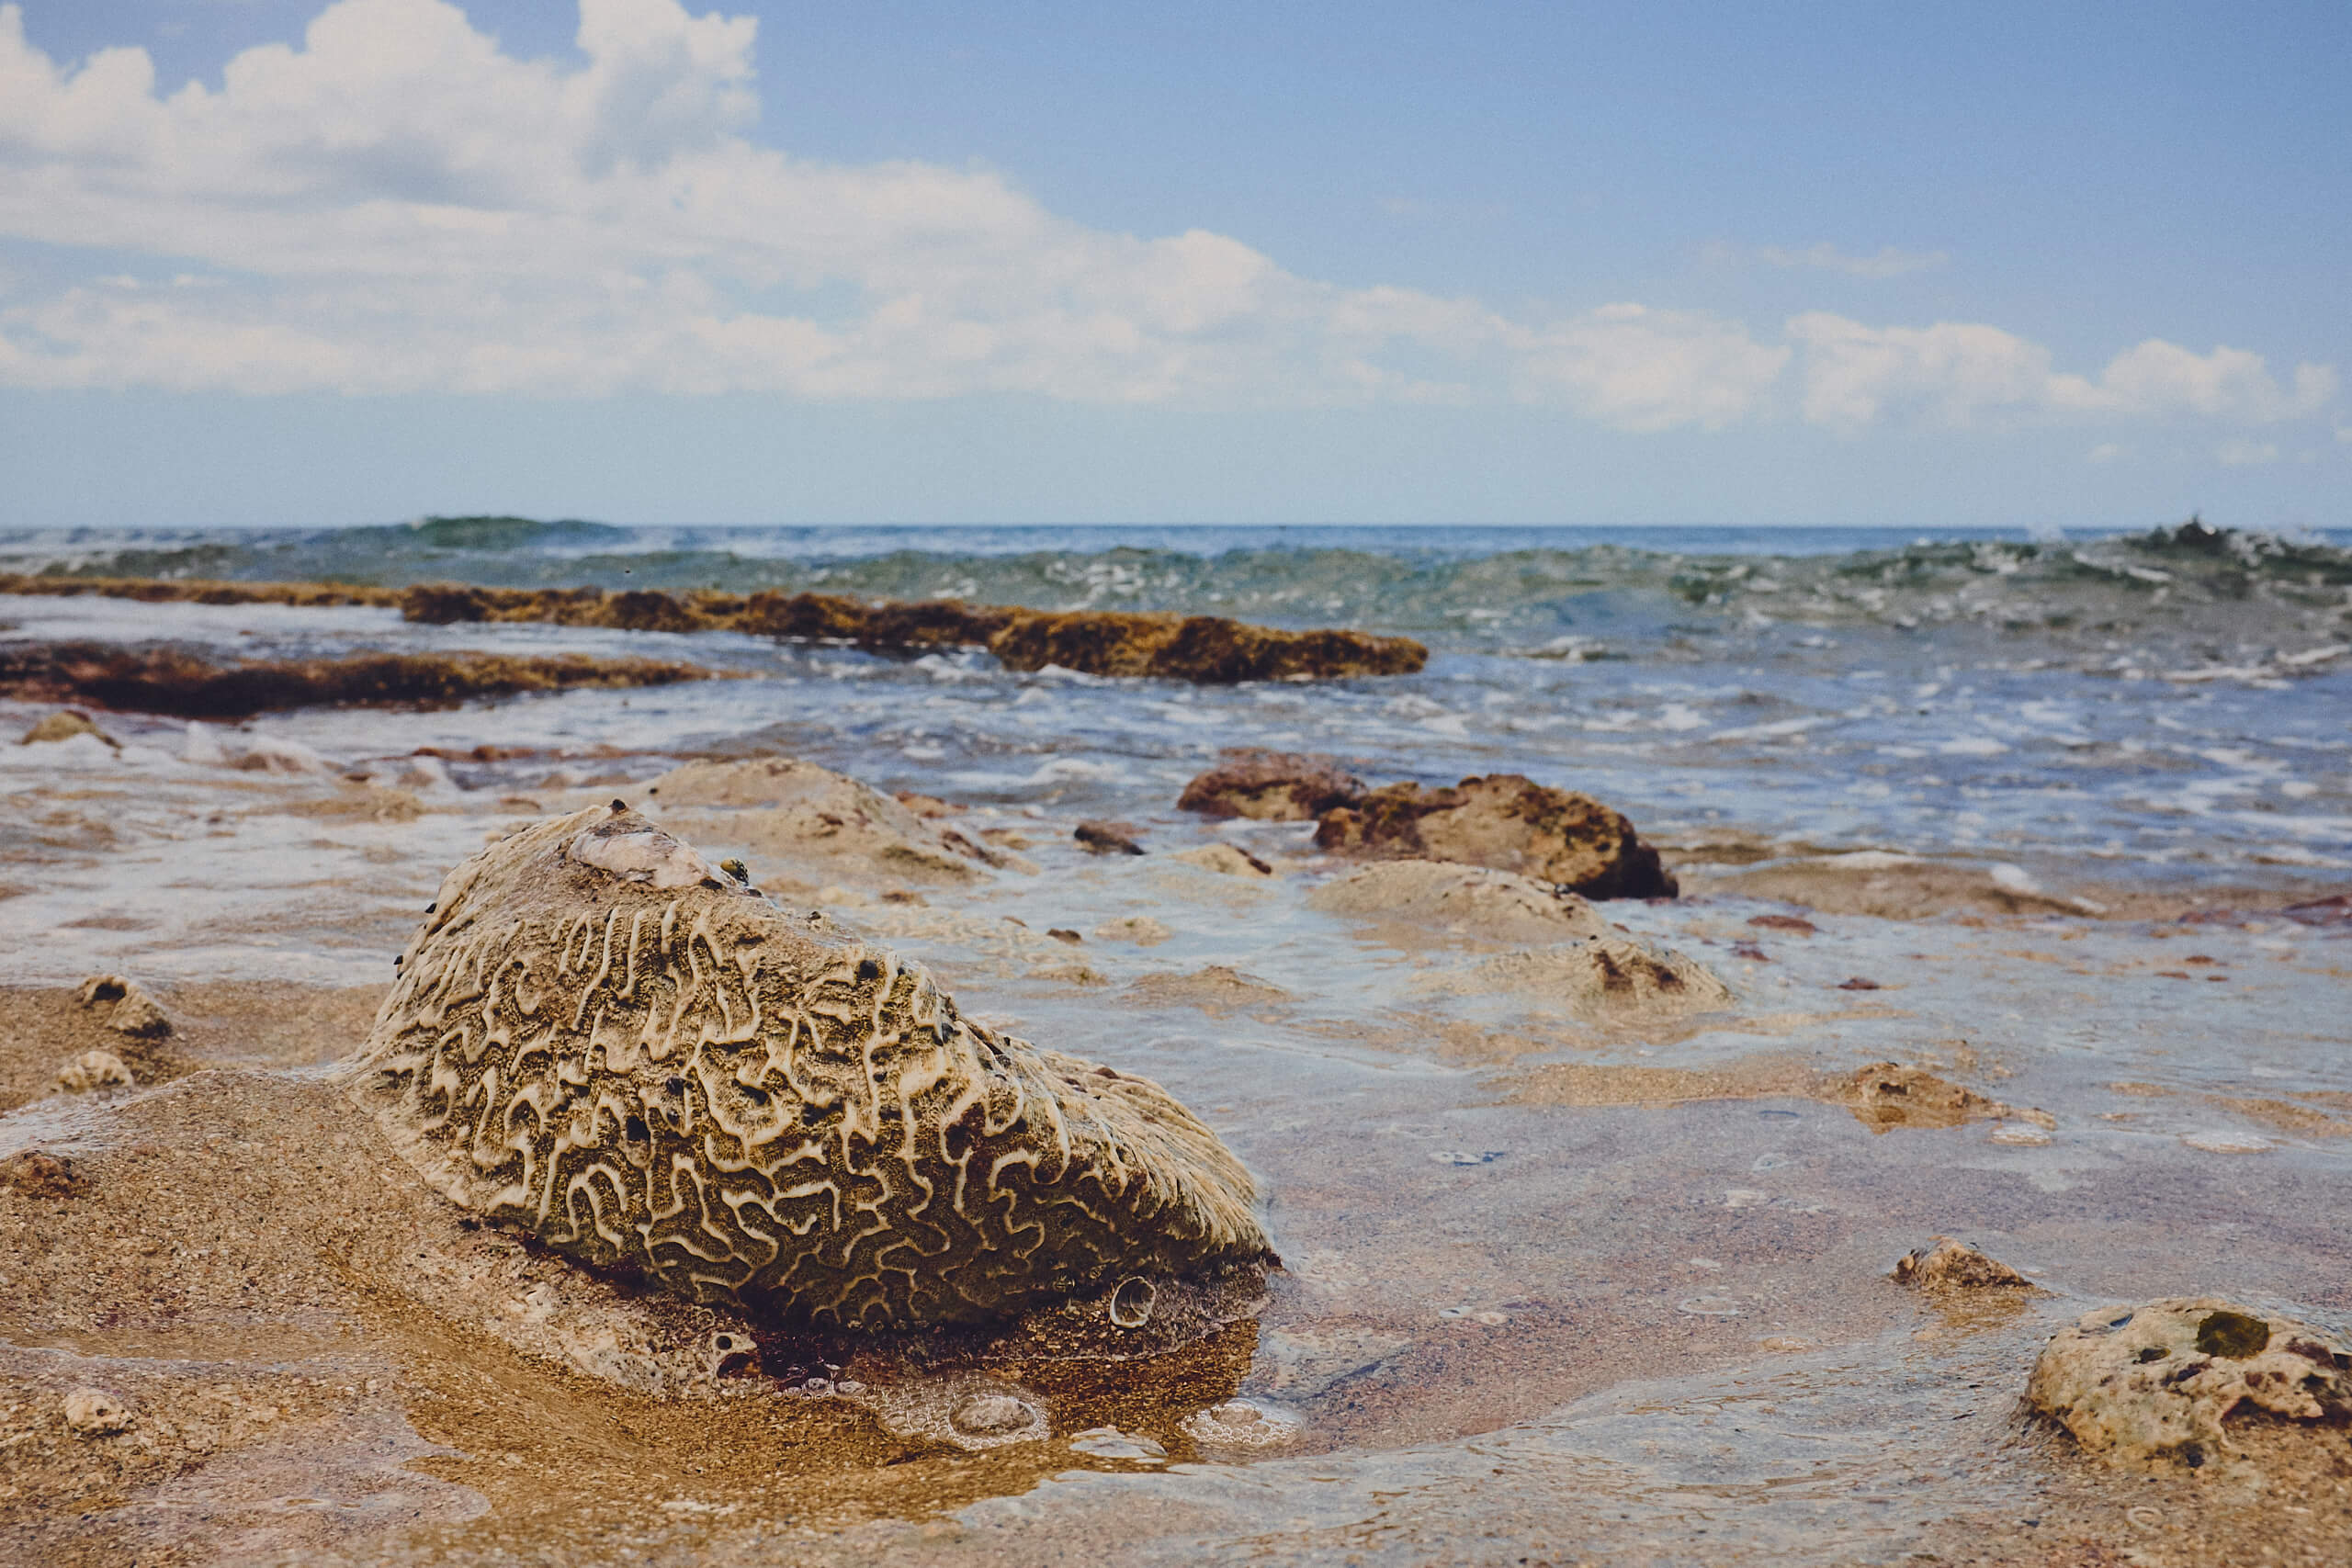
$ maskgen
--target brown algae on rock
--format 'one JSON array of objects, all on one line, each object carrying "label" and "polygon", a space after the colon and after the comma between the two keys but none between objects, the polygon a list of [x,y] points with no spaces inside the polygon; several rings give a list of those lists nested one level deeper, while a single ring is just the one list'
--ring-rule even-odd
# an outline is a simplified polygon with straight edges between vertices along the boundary
[{"label": "brown algae on rock", "polygon": [[2106,1308],[2087,1314],[2052,1337],[2038,1358],[2026,1393],[2033,1408],[2064,1427],[2087,1452],[2124,1462],[2171,1461],[2194,1468],[2239,1468],[2245,1461],[2229,1425],[2258,1417],[2307,1428],[2313,1443],[2327,1443],[2337,1464],[2349,1458],[2340,1433],[2352,1423],[2352,1350],[2308,1324],[2261,1314],[2220,1298],[2165,1298],[2133,1308]]},{"label": "brown algae on rock", "polygon": [[1487,866],[1528,875],[1593,898],[1674,897],[1677,882],[1623,815],[1588,795],[1542,785],[1520,774],[1470,776],[1450,788],[1426,789],[1410,782],[1388,785],[1323,815],[1314,838],[1317,847],[1330,852],[1376,858],[1419,858]]},{"label": "brown algae on rock", "polygon": [[1364,785],[1332,759],[1321,756],[1289,754],[1254,748],[1235,748],[1221,752],[1217,766],[1191,779],[1177,802],[1179,808],[1214,818],[1306,821],[1317,819],[1329,810],[1357,804],[1364,793]]},{"label": "brown algae on rock", "polygon": [[581,1262],[644,1275],[682,1297],[741,1304],[809,1325],[870,1329],[988,1321],[1113,1287],[1126,1277],[1203,1277],[1258,1269],[1271,1258],[1248,1175],[1211,1133],[1155,1084],[1034,1046],[967,1020],[920,965],[786,913],[705,861],[694,849],[616,803],[524,829],[455,868],[401,962],[401,976],[344,1081],[410,1163],[447,1197]]}]

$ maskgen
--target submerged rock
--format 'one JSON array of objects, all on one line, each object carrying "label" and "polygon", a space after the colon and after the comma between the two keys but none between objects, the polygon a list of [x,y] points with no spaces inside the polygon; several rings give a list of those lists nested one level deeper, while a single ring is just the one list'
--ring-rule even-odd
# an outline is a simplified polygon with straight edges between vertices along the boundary
[{"label": "submerged rock", "polygon": [[1896,1262],[1892,1277],[1900,1283],[1930,1290],[2036,1289],[2026,1278],[1972,1245],[1949,1236],[1938,1235],[1931,1246],[1914,1249]]},{"label": "submerged rock", "polygon": [[1920,1068],[1892,1062],[1871,1063],[1826,1085],[1824,1097],[1846,1106],[1865,1126],[1881,1133],[1898,1127],[1941,1129],[1980,1120],[2023,1120],[2046,1129],[2056,1123],[2046,1112],[2012,1107]]},{"label": "submerged rock", "polygon": [[1428,936],[1515,943],[1598,937],[1609,934],[1609,925],[1585,898],[1532,878],[1503,871],[1424,860],[1396,860],[1363,866],[1323,884],[1307,896],[1308,906],[1319,911],[1411,930]]},{"label": "submerged rock", "polygon": [[20,739],[19,744],[28,745],[64,741],[79,735],[92,735],[108,748],[119,750],[120,743],[98,727],[86,714],[72,709],[62,709],[46,716],[28,728]]},{"label": "submerged rock", "polygon": [[1268,820],[1313,820],[1332,810],[1359,803],[1366,787],[1330,758],[1242,748],[1224,750],[1216,766],[1191,780],[1178,799],[1178,808],[1218,818],[1242,818]]},{"label": "submerged rock", "polygon": [[789,757],[691,762],[661,776],[647,791],[682,834],[745,849],[763,881],[775,866],[796,889],[828,882],[910,881],[936,885],[971,881],[1009,857],[951,829],[943,829],[890,796],[854,778]]},{"label": "submerged rock", "polygon": [[1272,879],[1276,874],[1272,863],[1237,845],[1218,840],[1179,852],[1168,857],[1173,861],[1219,874],[1252,880]]},{"label": "submerged rock", "polygon": [[1158,1086],[1003,1035],[964,1018],[920,966],[776,908],[650,821],[616,805],[537,823],[456,867],[401,961],[401,975],[343,1080],[408,1161],[447,1198],[581,1262],[638,1273],[684,1297],[753,1305],[794,1323],[865,1329],[989,1320],[1117,1286],[1127,1277],[1196,1278],[1259,1269],[1270,1257],[1248,1175],[1214,1135]]},{"label": "submerged rock", "polygon": [[1484,995],[1510,992],[1560,1007],[1577,1014],[1604,1015],[1617,1021],[1671,1018],[1729,1007],[1734,996],[1718,977],[1682,954],[1613,934],[1545,947],[1502,953],[1461,970],[1429,976],[1415,987],[1423,993]]},{"label": "submerged rock", "polygon": [[2211,1298],[2164,1298],[2135,1308],[2108,1308],[2087,1314],[2052,1337],[2038,1358],[2026,1393],[2034,1409],[2064,1426],[2087,1452],[2126,1461],[2173,1461],[2195,1469],[2242,1459],[2228,1426],[2259,1417],[2335,1433],[2326,1440],[2339,1465],[2347,1456],[2340,1433],[2352,1423],[2352,1349],[2308,1325]]},{"label": "submerged rock", "polygon": [[1099,854],[1143,855],[1146,852],[1135,835],[1135,829],[1125,823],[1088,820],[1078,823],[1073,834],[1075,841],[1089,853]]},{"label": "submerged rock", "polygon": [[1447,861],[1518,873],[1595,898],[1673,897],[1678,887],[1653,847],[1641,842],[1632,824],[1619,813],[1589,796],[1540,785],[1517,773],[1468,777],[1452,788],[1427,789],[1410,783],[1388,785],[1323,816],[1314,840],[1327,852],[1361,856]]}]

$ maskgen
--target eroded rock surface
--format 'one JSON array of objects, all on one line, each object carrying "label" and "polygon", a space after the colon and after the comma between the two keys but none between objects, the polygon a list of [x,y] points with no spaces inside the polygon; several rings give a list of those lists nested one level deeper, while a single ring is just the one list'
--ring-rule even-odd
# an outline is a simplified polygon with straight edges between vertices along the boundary
[{"label": "eroded rock surface", "polygon": [[2035,1409],[2064,1426],[2087,1452],[2126,1461],[2174,1461],[2196,1469],[2241,1458],[2230,1425],[2263,1417],[2309,1427],[2312,1443],[2327,1448],[2324,1462],[2340,1465],[2349,1457],[2343,1433],[2352,1423],[2352,1348],[2305,1323],[2261,1313],[2220,1298],[2165,1298],[2133,1308],[2105,1308],[2086,1314],[2052,1337],[2036,1362],[2026,1394]]},{"label": "eroded rock surface", "polygon": [[1520,774],[1467,777],[1452,788],[1427,789],[1410,783],[1387,785],[1323,816],[1314,841],[1327,852],[1357,856],[1447,861],[1517,873],[1595,898],[1672,897],[1678,888],[1653,847],[1641,842],[1634,827],[1623,815],[1589,796],[1541,785]]},{"label": "eroded rock surface", "polygon": [[2054,1127],[2054,1119],[2041,1111],[2013,1107],[1919,1067],[1890,1062],[1870,1064],[1825,1085],[1825,1097],[1846,1106],[1866,1126],[1878,1133],[1899,1127],[1945,1129],[1973,1121],[2018,1119],[2044,1128]]},{"label": "eroded rock surface", "polygon": [[1419,986],[1425,994],[1484,994],[1509,991],[1572,1013],[1608,1016],[1620,1021],[1672,1018],[1729,1006],[1733,995],[1720,979],[1684,955],[1613,934],[1499,954],[1461,970],[1430,977]]},{"label": "eroded rock surface", "polygon": [[649,807],[659,805],[663,820],[693,839],[744,850],[753,883],[805,890],[829,881],[942,885],[971,881],[1009,859],[1002,852],[923,818],[900,802],[853,778],[803,761],[783,757],[689,763],[661,776],[647,792]]},{"label": "eroded rock surface", "polygon": [[451,872],[345,1081],[408,1161],[442,1194],[582,1262],[640,1273],[683,1297],[756,1305],[793,1322],[863,1329],[989,1320],[1142,1276],[1195,1277],[1258,1267],[1270,1256],[1248,1176],[1215,1136],[1156,1085],[1034,1046],[966,1020],[919,965],[781,911],[639,814],[602,807],[542,822],[502,840]]},{"label": "eroded rock surface", "polygon": [[1968,1243],[1939,1235],[1928,1247],[1914,1249],[1897,1261],[1892,1275],[1900,1283],[1931,1291],[2003,1289],[2030,1291],[2035,1289],[2024,1276]]},{"label": "eroded rock surface", "polygon": [[1550,942],[1604,936],[1611,928],[1583,897],[1532,878],[1509,872],[1423,860],[1396,860],[1363,866],[1323,884],[1307,896],[1308,906],[1322,912],[1466,941],[1512,943]]},{"label": "eroded rock surface", "polygon": [[1242,748],[1223,751],[1216,767],[1190,780],[1178,800],[1179,808],[1217,818],[1242,818],[1269,820],[1313,820],[1331,810],[1358,803],[1366,787],[1331,758]]}]

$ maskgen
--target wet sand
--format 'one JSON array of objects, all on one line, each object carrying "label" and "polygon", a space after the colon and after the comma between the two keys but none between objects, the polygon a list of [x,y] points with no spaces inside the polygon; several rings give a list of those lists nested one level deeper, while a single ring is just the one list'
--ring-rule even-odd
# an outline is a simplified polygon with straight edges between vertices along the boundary
[{"label": "wet sand", "polygon": [[[1284,1268],[1259,1314],[1209,1341],[1134,1363],[997,1360],[921,1370],[603,1281],[468,1222],[428,1191],[323,1078],[363,1034],[395,952],[446,866],[491,835],[615,789],[458,790],[400,770],[120,769],[78,740],[9,822],[0,1077],[0,1543],[25,1562],[2342,1562],[2352,1549],[2342,1435],[2278,1435],[2301,1477],[2248,1497],[2178,1469],[2143,1475],[2089,1461],[2019,1403],[2039,1346],[2091,1305],[2213,1291],[2335,1327],[2352,1322],[2352,1241],[2342,1199],[2352,1096],[2335,1011],[2352,958],[2340,931],[2276,912],[2330,889],[2274,886],[2223,916],[2204,894],[2161,914],[1984,905],[1983,867],[1875,865],[1886,911],[1679,867],[1690,897],[1595,906],[1611,929],[1702,964],[1731,989],[1727,1009],[1674,1016],[1596,1012],[1544,993],[1454,982],[1503,957],[1550,951],[1520,930],[1426,931],[1312,908],[1308,892],[1345,867],[1315,858],[1294,826],[1143,821],[1144,856],[1088,856],[1055,812],[958,806],[943,821],[973,837],[1016,830],[1036,872],[992,870],[967,886],[794,875],[771,839],[762,874],[933,966],[969,1012],[1165,1084],[1251,1166]],[[1896,1257],[1942,1233],[1976,1242],[2048,1292],[1981,1304],[1930,1299],[1887,1278]],[[1050,1437],[970,1451],[940,1429],[926,1376],[1014,1389],[1046,1411]],[[159,1043],[112,1034],[72,987],[102,971],[146,983],[176,1026]],[[140,1086],[96,1095],[52,1091],[59,1064],[92,1048],[119,1055]],[[1266,1446],[1247,1449],[1199,1418],[1237,1393],[1265,1411]],[[121,1402],[124,1430],[77,1435],[62,1412],[80,1387]],[[1248,848],[1277,874],[1231,876],[1175,858],[1204,842]],[[1147,916],[1167,932],[1147,944],[1098,934]],[[713,1356],[714,1336],[742,1334],[756,1356]]]}]

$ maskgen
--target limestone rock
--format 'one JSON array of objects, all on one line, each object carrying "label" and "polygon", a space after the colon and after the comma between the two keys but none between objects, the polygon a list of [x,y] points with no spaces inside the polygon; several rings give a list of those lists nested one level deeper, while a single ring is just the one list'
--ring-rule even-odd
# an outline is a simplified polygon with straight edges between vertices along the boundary
[{"label": "limestone rock", "polygon": [[135,1078],[130,1068],[117,1055],[103,1050],[90,1050],[71,1058],[62,1065],[56,1077],[58,1089],[68,1093],[85,1093],[135,1087]]},{"label": "limestone rock", "polygon": [[1674,1018],[1730,1006],[1734,998],[1728,987],[1706,969],[1681,954],[1612,934],[1501,954],[1458,971],[1429,977],[1417,987],[1428,994],[1516,993],[1580,1014],[1605,1016],[1619,1021]]},{"label": "limestone rock", "polygon": [[1129,942],[1148,948],[1170,940],[1174,933],[1164,923],[1150,916],[1128,916],[1103,922],[1094,929],[1093,935],[1099,941]]},{"label": "limestone rock", "polygon": [[1673,897],[1677,884],[1624,817],[1591,797],[1535,784],[1520,774],[1470,776],[1453,788],[1429,789],[1409,783],[1388,785],[1322,816],[1314,841],[1327,852],[1367,857],[1427,859],[1478,865],[1524,874],[1594,898]]},{"label": "limestone rock", "polygon": [[1198,846],[1171,855],[1172,860],[1219,874],[1261,880],[1275,875],[1272,864],[1231,843],[1218,841]]},{"label": "limestone rock", "polygon": [[141,1040],[157,1040],[173,1033],[172,1022],[153,996],[138,982],[110,974],[86,978],[76,994],[79,1004],[85,1008],[107,1008],[107,1027],[117,1032]]},{"label": "limestone rock", "polygon": [[899,801],[854,779],[801,760],[763,758],[741,761],[690,762],[660,777],[646,794],[680,833],[745,849],[756,881],[766,882],[776,873],[794,884],[891,881],[940,885],[971,881],[1005,858],[1000,852],[927,821]]},{"label": "limestone rock", "polygon": [[2045,1112],[2012,1107],[1918,1067],[1882,1061],[1862,1067],[1826,1087],[1827,1098],[1847,1106],[1864,1125],[1882,1133],[1896,1127],[1949,1128],[1972,1121],[2020,1119],[2046,1128],[2055,1126],[2055,1120]]},{"label": "limestone rock", "polygon": [[1949,1236],[1938,1235],[1929,1247],[1916,1248],[1897,1261],[1892,1276],[1898,1282],[1928,1290],[2035,1289],[2026,1278],[1972,1245]]},{"label": "limestone rock", "polygon": [[19,744],[27,745],[67,740],[77,735],[94,735],[107,747],[119,750],[119,742],[103,730],[85,714],[74,709],[62,709],[45,716],[29,728],[21,738]]},{"label": "limestone rock", "polygon": [[1336,808],[1355,805],[1364,794],[1364,784],[1328,757],[1282,753],[1251,747],[1223,751],[1216,766],[1191,780],[1178,800],[1179,808],[1216,818],[1242,818],[1271,820],[1313,820]]},{"label": "limestone rock", "polygon": [[77,1437],[95,1438],[109,1436],[128,1430],[132,1424],[132,1416],[127,1406],[115,1396],[101,1390],[85,1387],[71,1391],[62,1400],[62,1413],[68,1428]]},{"label": "limestone rock", "polygon": [[1396,860],[1363,866],[1321,885],[1307,897],[1308,907],[1322,912],[1416,930],[1430,936],[1516,943],[1548,942],[1608,935],[1610,927],[1584,898],[1532,878],[1507,872],[1427,860]]},{"label": "limestone rock", "polygon": [[2127,1461],[2173,1460],[2195,1469],[2237,1457],[2227,1423],[2259,1416],[2340,1431],[2352,1422],[2352,1349],[2308,1325],[2211,1297],[2161,1299],[2135,1308],[2108,1308],[2089,1313],[2053,1337],[2037,1359],[2026,1393],[2035,1409],[2064,1426],[2087,1452]]},{"label": "limestone rock", "polygon": [[637,1273],[684,1297],[751,1305],[794,1323],[866,1329],[991,1320],[1141,1277],[1197,1278],[1257,1269],[1270,1257],[1248,1175],[1211,1133],[1157,1086],[1004,1035],[963,1017],[921,966],[774,906],[639,814],[603,807],[539,822],[456,867],[401,960],[401,976],[343,1081],[405,1158],[447,1198],[583,1263]]}]

